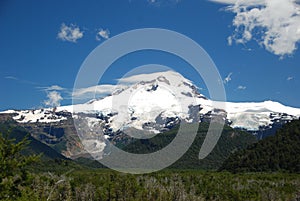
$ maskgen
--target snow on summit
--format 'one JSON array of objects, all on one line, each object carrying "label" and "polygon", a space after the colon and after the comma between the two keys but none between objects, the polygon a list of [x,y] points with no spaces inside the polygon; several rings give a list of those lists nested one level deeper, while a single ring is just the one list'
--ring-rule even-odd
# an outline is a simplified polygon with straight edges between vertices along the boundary
[{"label": "snow on summit", "polygon": [[29,110],[21,111],[13,110],[1,112],[4,113],[16,113],[15,120],[21,123],[36,122],[43,122],[47,123],[66,120],[66,116],[61,116],[59,112],[68,112],[72,113],[74,119],[78,118],[78,114],[94,114],[94,117],[89,116],[86,120],[90,125],[94,125],[105,119],[107,126],[113,131],[123,130],[129,128],[133,128],[139,130],[143,130],[147,127],[149,131],[156,133],[160,131],[159,123],[162,127],[170,123],[170,119],[175,122],[179,119],[189,122],[191,118],[190,106],[200,106],[199,116],[205,116],[225,114],[226,118],[230,123],[230,127],[241,128],[252,131],[258,130],[261,126],[268,126],[283,119],[289,121],[300,117],[300,109],[285,106],[277,102],[270,101],[260,102],[246,102],[240,103],[212,101],[206,98],[198,92],[198,88],[189,80],[185,78],[179,73],[170,71],[152,73],[135,75],[119,79],[119,86],[121,87],[116,86],[117,91],[99,100],[93,100],[83,104],[71,105],[58,107],[54,110],[53,108],[47,108],[39,110]]},{"label": "snow on summit", "polygon": [[170,71],[167,71],[163,72],[158,72],[146,74],[141,74],[135,75],[128,77],[126,77],[119,79],[120,84],[121,83],[130,83],[132,84],[142,82],[146,82],[156,80],[158,81],[167,83],[168,85],[175,86],[179,86],[184,82],[188,83],[188,84],[192,85],[192,82],[189,80],[185,78],[180,74],[178,72]]}]

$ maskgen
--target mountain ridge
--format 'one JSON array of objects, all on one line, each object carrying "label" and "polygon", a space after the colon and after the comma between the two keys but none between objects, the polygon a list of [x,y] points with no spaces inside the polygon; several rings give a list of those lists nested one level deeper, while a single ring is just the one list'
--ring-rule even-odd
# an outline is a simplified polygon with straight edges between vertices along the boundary
[{"label": "mountain ridge", "polygon": [[207,98],[198,92],[198,88],[190,81],[178,73],[170,71],[156,73],[137,75],[120,79],[119,84],[111,94],[100,99],[94,99],[82,104],[78,104],[51,108],[44,108],[36,110],[10,110],[1,112],[0,116],[10,115],[17,122],[32,131],[35,138],[42,141],[57,150],[63,151],[64,155],[71,158],[86,154],[83,148],[88,147],[92,149],[96,148],[100,150],[98,154],[102,155],[108,140],[114,143],[118,143],[128,139],[126,136],[148,138],[156,134],[167,131],[179,124],[183,121],[188,123],[199,122],[209,122],[213,117],[231,127],[247,131],[251,133],[260,139],[272,134],[284,124],[300,117],[300,109],[289,107],[273,101],[267,101],[258,103],[252,102],[237,103],[212,101]]},{"label": "mountain ridge", "polygon": [[[281,120],[285,122],[300,118],[300,108],[293,108],[274,101],[233,103],[235,102],[220,102],[210,100],[198,92],[197,87],[189,80],[185,78],[178,73],[170,71],[165,72],[137,75],[121,79],[119,83],[112,94],[100,99],[93,99],[83,104],[79,104],[34,110],[10,110],[0,112],[2,113],[16,113],[14,119],[20,123],[37,122],[49,123],[62,121],[68,118],[67,113],[71,113],[74,119],[78,113],[95,114],[99,114],[107,117],[113,115],[109,124],[111,129],[115,131],[120,130],[126,127],[133,127],[140,130],[144,130],[143,123],[155,122],[155,118],[160,115],[163,117],[178,117],[183,120],[190,120],[188,106],[200,106],[199,111],[200,115],[208,117],[214,115],[218,115],[225,116],[230,126],[234,128],[239,128],[254,132],[259,131],[260,127],[267,127]],[[150,131],[158,133],[159,129],[153,129]]]}]

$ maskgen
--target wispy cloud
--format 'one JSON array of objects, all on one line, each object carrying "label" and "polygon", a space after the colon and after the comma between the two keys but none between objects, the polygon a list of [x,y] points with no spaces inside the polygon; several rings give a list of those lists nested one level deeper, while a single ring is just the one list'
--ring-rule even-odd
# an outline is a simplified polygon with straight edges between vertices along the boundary
[{"label": "wispy cloud", "polygon": [[237,88],[239,90],[245,90],[246,88],[246,86],[239,85]]},{"label": "wispy cloud", "polygon": [[288,78],[287,76],[287,81],[290,81],[294,79],[294,77],[290,76]]},{"label": "wispy cloud", "polygon": [[20,79],[14,76],[6,76],[3,78],[7,79],[14,80],[17,82],[25,84],[35,85],[35,87],[37,89],[46,93],[47,95],[47,99],[43,101],[43,104],[47,106],[54,107],[60,106],[60,102],[64,99],[61,94],[61,92],[67,93],[68,89],[62,87],[57,85],[54,85],[43,87],[36,86],[40,84],[31,81]]},{"label": "wispy cloud", "polygon": [[147,0],[150,5],[160,6],[161,5],[161,1],[159,0]]},{"label": "wispy cloud", "polygon": [[13,81],[17,81],[15,82],[25,84],[34,85],[38,85],[38,83],[32,81],[26,80],[20,78],[15,76],[12,76],[8,75],[10,76],[5,76],[4,79],[8,79]]},{"label": "wispy cloud", "polygon": [[93,86],[85,88],[77,89],[72,92],[72,98],[79,99],[88,99],[95,98],[96,96],[100,97],[106,95],[112,94],[118,88],[120,88],[120,86],[114,85],[95,85],[97,86]]},{"label": "wispy cloud", "polygon": [[57,91],[61,91],[66,90],[66,89],[60,86],[56,85],[51,85],[53,86],[41,87],[37,87],[37,88],[42,90],[43,91],[53,91],[53,90]]},{"label": "wispy cloud", "polygon": [[65,41],[76,43],[78,39],[82,38],[84,34],[83,35],[83,31],[81,31],[79,27],[73,24],[70,24],[68,27],[67,25],[63,23],[61,26],[60,30],[57,36],[60,40]]},{"label": "wispy cloud", "polygon": [[300,9],[299,0],[210,0],[218,3],[229,4],[227,10],[236,14],[233,20],[233,25],[235,28],[233,35],[228,38],[228,43],[230,46],[234,40],[237,43],[246,43],[252,40],[258,41],[260,45],[264,46],[266,50],[272,52],[273,54],[281,56],[293,54],[297,47],[297,43],[300,42]]},{"label": "wispy cloud", "polygon": [[231,81],[231,77],[233,73],[231,71],[224,79],[223,81],[225,85],[226,84]]},{"label": "wispy cloud", "polygon": [[161,6],[168,6],[175,5],[181,2],[181,0],[147,0],[148,4],[154,6],[160,7]]},{"label": "wispy cloud", "polygon": [[99,29],[96,35],[96,40],[99,41],[102,39],[108,39],[110,36],[110,31],[107,29],[103,30],[105,29]]},{"label": "wispy cloud", "polygon": [[105,85],[99,85],[87,87],[86,88],[74,89],[65,88],[57,85],[53,85],[44,87],[35,87],[38,89],[46,93],[47,97],[47,99],[43,101],[43,104],[47,106],[54,107],[60,106],[60,103],[62,100],[71,99],[81,102],[89,101],[90,100],[96,98],[101,98],[105,96],[109,95],[121,88],[125,86],[123,85],[111,85],[107,84]]},{"label": "wispy cloud", "polygon": [[3,78],[7,79],[16,80],[20,80],[16,77],[12,76],[6,76]]}]

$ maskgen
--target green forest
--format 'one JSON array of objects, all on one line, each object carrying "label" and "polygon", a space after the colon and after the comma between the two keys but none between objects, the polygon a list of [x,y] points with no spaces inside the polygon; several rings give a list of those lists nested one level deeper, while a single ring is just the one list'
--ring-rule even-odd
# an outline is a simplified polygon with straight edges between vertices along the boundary
[{"label": "green forest", "polygon": [[[300,142],[300,121],[294,121],[287,124],[274,135],[258,142],[250,134],[227,127],[223,131],[220,141],[211,154],[205,161],[195,161],[208,124],[201,124],[196,138],[193,144],[186,154],[169,168],[158,172],[136,175],[121,173],[101,167],[94,162],[81,159],[74,161],[64,157],[49,147],[31,137],[23,128],[7,124],[0,124],[0,200],[116,200],[215,200],[300,200],[299,148]],[[165,134],[161,134],[149,140],[138,140],[129,145],[124,147],[125,151],[143,153],[152,152],[168,144],[174,137],[176,129]]]},{"label": "green forest", "polygon": [[295,172],[300,173],[300,121],[298,120],[287,124],[277,131],[276,135],[267,137],[265,139],[251,145],[246,149],[240,151],[233,154],[225,161],[220,169],[223,170],[227,170],[233,172],[247,172],[251,171],[258,172],[262,171],[265,172],[281,171],[290,172]]}]

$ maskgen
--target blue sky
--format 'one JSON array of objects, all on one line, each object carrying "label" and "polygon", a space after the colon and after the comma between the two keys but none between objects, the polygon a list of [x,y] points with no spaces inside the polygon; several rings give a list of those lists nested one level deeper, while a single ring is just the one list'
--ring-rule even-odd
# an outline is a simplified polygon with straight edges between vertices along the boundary
[{"label": "blue sky", "polygon": [[[283,6],[275,4],[279,0],[274,0],[274,4],[254,4],[255,0],[250,0],[248,4],[236,5],[230,0],[201,1],[197,0],[114,0],[106,1],[102,0],[88,1],[0,1],[0,89],[2,93],[0,97],[0,110],[13,109],[38,108],[44,106],[51,101],[58,101],[63,105],[71,103],[70,95],[76,76],[81,65],[90,52],[104,41],[114,36],[129,30],[144,28],[158,28],[169,29],[188,36],[204,48],[214,61],[224,81],[228,101],[255,101],[274,100],[290,106],[300,107],[300,95],[298,87],[300,86],[300,53],[296,46],[300,40],[300,26],[299,13],[294,14],[299,8],[295,1],[291,0]],[[186,63],[173,56],[153,51],[146,51],[128,55],[114,63],[100,83],[105,84],[114,84],[115,80],[135,67],[151,63],[157,63],[169,66],[181,73],[200,87],[205,89],[201,93],[208,95],[200,78],[194,75]],[[281,19],[283,24],[275,23],[272,19]],[[283,11],[276,12],[277,5]],[[241,12],[242,8],[246,8],[246,12]]]}]

